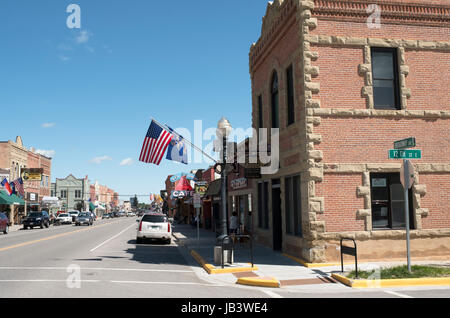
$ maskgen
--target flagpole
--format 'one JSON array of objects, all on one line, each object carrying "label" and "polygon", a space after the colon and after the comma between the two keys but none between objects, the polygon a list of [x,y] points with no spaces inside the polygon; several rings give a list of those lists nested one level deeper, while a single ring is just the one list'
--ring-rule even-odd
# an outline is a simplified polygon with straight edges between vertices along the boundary
[{"label": "flagpole", "polygon": [[207,157],[216,163],[219,162],[207,154],[202,150],[180,135],[174,130],[169,129],[167,125],[159,123],[159,122],[152,117],[151,116],[151,120],[155,122],[158,126],[176,135],[180,138],[186,141],[190,146],[199,151],[205,156]]}]

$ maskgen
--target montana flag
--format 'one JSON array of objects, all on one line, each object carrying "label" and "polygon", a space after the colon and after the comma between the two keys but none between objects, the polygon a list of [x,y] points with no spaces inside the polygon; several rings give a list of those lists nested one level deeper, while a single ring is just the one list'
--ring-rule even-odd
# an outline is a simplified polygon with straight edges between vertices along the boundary
[{"label": "montana flag", "polygon": [[[181,135],[173,134],[173,138],[169,144],[166,159],[179,162],[186,164],[188,164],[187,155],[187,150],[184,142],[184,138]],[[171,133],[174,133],[173,129],[168,126],[167,126],[169,129]]]},{"label": "montana flag", "polygon": [[5,189],[9,196],[11,196],[13,193],[13,191],[9,183],[6,178],[1,182],[1,184]]},{"label": "montana flag", "polygon": [[151,124],[148,130],[145,138],[143,144],[140,156],[138,160],[147,163],[153,163],[159,165],[170,141],[172,140],[173,136],[171,133],[161,127],[152,120]]},{"label": "montana flag", "polygon": [[20,196],[24,197],[25,195],[24,189],[23,182],[22,178],[19,178],[13,181],[13,182],[15,189],[15,190]]}]

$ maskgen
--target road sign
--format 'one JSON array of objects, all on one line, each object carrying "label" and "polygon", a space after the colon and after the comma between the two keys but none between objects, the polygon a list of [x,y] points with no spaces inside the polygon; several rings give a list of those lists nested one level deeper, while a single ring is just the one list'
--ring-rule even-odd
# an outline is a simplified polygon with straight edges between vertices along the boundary
[{"label": "road sign", "polygon": [[[408,160],[404,160],[402,163],[401,169],[400,172],[400,180],[403,187],[411,188],[414,182],[414,167],[410,161]],[[408,165],[408,169],[405,169],[405,164]],[[406,179],[405,177],[407,172],[408,175]],[[407,181],[406,186],[405,184],[405,180]]]},{"label": "road sign", "polygon": [[411,148],[416,146],[416,142],[414,137],[411,137],[409,138],[397,141],[394,142],[394,149],[402,149]]},{"label": "road sign", "polygon": [[199,193],[195,193],[193,197],[194,208],[201,208],[201,197]]},{"label": "road sign", "polygon": [[389,152],[389,158],[392,159],[421,159],[421,150],[417,149],[402,150],[394,149],[390,149]]}]

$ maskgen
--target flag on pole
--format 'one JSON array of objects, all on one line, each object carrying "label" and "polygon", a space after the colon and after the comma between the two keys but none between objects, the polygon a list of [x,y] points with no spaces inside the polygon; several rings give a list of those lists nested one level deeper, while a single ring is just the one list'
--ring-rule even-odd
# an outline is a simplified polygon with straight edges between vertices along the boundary
[{"label": "flag on pole", "polygon": [[9,196],[11,196],[13,193],[13,191],[9,183],[6,178],[1,182],[1,184],[5,189]]},{"label": "flag on pole", "polygon": [[[174,136],[169,144],[166,159],[179,162],[186,164],[188,164],[187,155],[187,150],[184,142],[184,138],[181,135],[175,134],[172,135]],[[174,131],[171,127],[167,126],[168,127],[170,132],[173,133]]]},{"label": "flag on pole", "polygon": [[161,127],[152,120],[151,124],[148,130],[145,138],[143,144],[140,156],[138,160],[147,163],[153,163],[159,165],[166,150],[169,144],[173,137],[171,133]]},{"label": "flag on pole", "polygon": [[19,178],[15,180],[14,179],[13,183],[15,187],[16,192],[19,193],[20,196],[24,197],[25,195],[23,183],[23,179],[21,178]]}]

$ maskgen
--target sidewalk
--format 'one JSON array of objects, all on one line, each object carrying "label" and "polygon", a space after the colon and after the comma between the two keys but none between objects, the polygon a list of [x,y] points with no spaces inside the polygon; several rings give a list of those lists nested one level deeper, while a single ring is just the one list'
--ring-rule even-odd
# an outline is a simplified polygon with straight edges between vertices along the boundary
[{"label": "sidewalk", "polygon": [[[208,230],[200,229],[199,241],[197,237],[197,229],[189,225],[178,225],[174,224],[173,235],[180,246],[186,247],[192,256],[206,272],[218,280],[228,283],[236,283],[244,285],[281,288],[308,285],[323,285],[316,288],[326,288],[342,286],[338,280],[333,278],[331,274],[341,274],[341,264],[306,264],[300,260],[288,256],[261,245],[254,243],[253,248],[253,254],[254,268],[251,267],[250,244],[235,244],[233,264],[226,264],[223,270],[221,264],[214,264],[214,247],[216,243],[216,234]],[[393,262],[380,262],[358,263],[358,270],[373,270],[379,268],[406,264],[406,262],[391,261]],[[443,265],[450,266],[450,261],[414,261],[414,265]],[[344,272],[353,271],[355,267],[353,262],[344,262]]]},{"label": "sidewalk", "polygon": [[236,243],[233,257],[234,259],[233,264],[225,264],[223,270],[221,264],[214,264],[214,247],[216,244],[216,234],[208,230],[200,229],[199,241],[197,238],[197,229],[189,225],[180,224],[180,225],[175,224],[173,234],[178,244],[187,248],[196,261],[210,274],[217,278],[227,282],[254,286],[269,287],[279,287],[299,285],[318,284],[334,284],[338,282],[331,278],[331,273],[340,270],[338,266],[319,268],[321,269],[308,268],[276,251],[258,244],[253,244],[253,252],[254,268],[251,267],[251,251],[249,243]]}]

